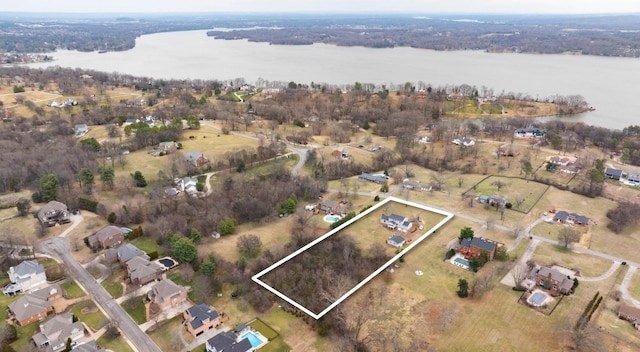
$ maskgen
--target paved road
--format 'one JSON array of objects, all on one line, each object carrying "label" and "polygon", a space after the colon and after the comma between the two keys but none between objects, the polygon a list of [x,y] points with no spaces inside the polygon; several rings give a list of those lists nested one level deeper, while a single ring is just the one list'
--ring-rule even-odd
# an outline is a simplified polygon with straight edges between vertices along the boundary
[{"label": "paved road", "polygon": [[78,281],[85,291],[92,295],[94,299],[108,316],[109,318],[118,323],[122,331],[139,352],[162,352],[149,336],[140,330],[138,326],[128,314],[115,301],[110,295],[76,260],[71,254],[69,242],[66,238],[56,237],[40,242],[36,247],[38,252],[42,252],[56,257],[66,264],[69,275],[73,278]]}]

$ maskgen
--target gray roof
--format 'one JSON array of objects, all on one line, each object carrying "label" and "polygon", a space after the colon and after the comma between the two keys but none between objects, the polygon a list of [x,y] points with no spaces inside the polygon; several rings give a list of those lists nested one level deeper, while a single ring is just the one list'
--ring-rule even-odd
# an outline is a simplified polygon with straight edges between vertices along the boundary
[{"label": "gray roof", "polygon": [[40,274],[45,272],[44,266],[38,263],[37,260],[26,260],[13,267],[15,276],[28,277],[32,275]]},{"label": "gray roof", "polygon": [[62,290],[59,284],[57,283],[56,283],[32,292],[29,295],[43,300],[47,300],[50,296],[54,295],[60,292],[62,292]]},{"label": "gray roof", "polygon": [[143,251],[139,249],[132,244],[127,243],[111,251],[117,257],[120,262],[126,262],[130,260],[135,257],[140,256],[148,260],[149,256]]},{"label": "gray roof", "polygon": [[15,316],[17,320],[21,321],[31,317],[39,314],[51,307],[51,303],[45,300],[30,294],[28,294],[21,297],[15,301],[9,304],[8,307]]},{"label": "gray roof", "polygon": [[136,279],[140,279],[145,277],[159,273],[162,269],[160,265],[154,262],[151,262],[143,257],[135,257],[127,262],[127,268],[129,275],[132,280]]},{"label": "gray roof", "polygon": [[360,179],[362,179],[367,181],[379,183],[383,183],[387,181],[387,178],[381,175],[374,175],[367,173],[363,173],[357,177]]},{"label": "gray roof", "polygon": [[616,169],[612,168],[606,168],[605,171],[605,175],[621,177],[623,173],[623,170]]},{"label": "gray roof", "polygon": [[560,290],[570,290],[573,286],[573,280],[569,279],[566,275],[552,268],[546,267],[542,267],[538,273],[538,277],[550,278],[550,279],[560,283]]},{"label": "gray roof", "polygon": [[56,315],[41,325],[41,331],[33,336],[34,341],[39,345],[42,345],[45,341],[49,340],[51,345],[55,346],[61,343],[65,343],[68,338],[74,335],[78,330],[83,331],[84,327],[80,321],[73,322],[72,314],[68,312]]},{"label": "gray roof", "polygon": [[172,297],[182,292],[187,290],[183,287],[174,283],[171,279],[165,279],[155,284],[149,293],[149,297],[152,298],[158,297],[156,298],[161,302]]},{"label": "gray roof", "polygon": [[471,238],[464,238],[461,242],[461,246],[466,248],[470,248],[472,246],[482,249],[486,250],[491,253],[496,249],[497,243],[493,241],[487,239],[476,237]]},{"label": "gray roof", "polygon": [[192,328],[192,329],[196,329],[205,324],[203,322],[208,320],[212,321],[218,318],[218,313],[214,308],[210,307],[203,303],[189,307],[187,310],[192,318],[189,324]]},{"label": "gray roof", "polygon": [[204,156],[202,152],[188,152],[186,153],[185,154],[185,160],[196,162],[201,156]]},{"label": "gray roof", "polygon": [[554,215],[554,220],[566,221],[569,220],[576,221],[586,225],[590,224],[589,223],[589,218],[575,213],[571,213],[564,211],[559,211]]},{"label": "gray roof", "polygon": [[90,236],[88,240],[89,240],[90,243],[94,243],[96,241],[103,242],[108,239],[116,235],[121,234],[123,233],[122,228],[116,226],[110,225],[108,225],[99,230],[94,234]]},{"label": "gray roof", "polygon": [[399,215],[395,214],[391,214],[389,215],[383,215],[381,216],[381,220],[386,221],[390,220],[395,222],[398,224],[400,224],[406,221],[406,217]]},{"label": "gray roof", "polygon": [[251,351],[253,347],[248,339],[246,338],[236,343],[237,338],[236,334],[228,332],[221,332],[210,339],[206,341],[210,346],[214,347],[217,351],[224,352],[242,352]]},{"label": "gray roof", "polygon": [[394,236],[389,237],[388,241],[390,241],[395,243],[399,245],[403,244],[405,241],[405,240],[402,236],[396,235],[392,235]]}]

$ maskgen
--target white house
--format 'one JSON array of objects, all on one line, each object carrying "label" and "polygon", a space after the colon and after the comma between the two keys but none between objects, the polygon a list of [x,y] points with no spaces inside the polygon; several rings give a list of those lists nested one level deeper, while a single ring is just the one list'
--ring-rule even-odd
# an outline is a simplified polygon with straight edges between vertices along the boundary
[{"label": "white house", "polygon": [[394,247],[398,248],[403,246],[406,241],[405,240],[402,236],[396,235],[391,235],[386,241],[386,243]]},{"label": "white house", "polygon": [[28,291],[46,284],[46,275],[44,267],[35,260],[28,261],[24,261],[16,266],[10,267],[8,273],[11,284],[3,288],[3,293],[6,294],[15,294],[13,293]]},{"label": "white house", "polygon": [[457,138],[456,136],[452,142],[453,144],[465,146],[471,146],[475,145],[475,140],[471,139],[472,138],[462,137],[458,136]]},{"label": "white house", "polygon": [[382,215],[380,221],[385,226],[390,229],[396,229],[402,232],[408,232],[411,228],[413,224],[405,217],[400,215],[394,214],[389,215]]},{"label": "white house", "polygon": [[197,192],[197,185],[198,181],[197,178],[193,177],[183,177],[185,178],[177,179],[176,182],[176,186],[181,192],[185,192],[189,194],[193,194]]}]

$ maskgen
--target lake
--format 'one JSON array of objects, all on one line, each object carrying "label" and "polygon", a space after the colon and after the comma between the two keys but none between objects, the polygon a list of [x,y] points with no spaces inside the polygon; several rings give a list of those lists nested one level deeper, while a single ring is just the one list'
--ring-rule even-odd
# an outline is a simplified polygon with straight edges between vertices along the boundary
[{"label": "lake", "polygon": [[242,78],[249,83],[276,81],[310,84],[311,82],[337,85],[352,84],[357,81],[390,87],[407,82],[424,82],[433,86],[440,86],[465,84],[491,88],[496,95],[510,92],[527,94],[532,97],[543,98],[558,95],[581,95],[597,110],[569,118],[573,121],[582,121],[588,124],[620,129],[632,124],[640,124],[636,90],[640,85],[640,59],[568,55],[500,54],[475,51],[437,51],[402,47],[380,49],[357,47],[341,47],[323,44],[296,46],[271,45],[240,40],[217,40],[206,36],[206,30],[148,34],[137,39],[135,48],[124,52],[86,53],[71,51],[60,51],[53,54],[56,61],[29,65],[35,67],[59,66],[81,68],[159,78],[218,80]]}]

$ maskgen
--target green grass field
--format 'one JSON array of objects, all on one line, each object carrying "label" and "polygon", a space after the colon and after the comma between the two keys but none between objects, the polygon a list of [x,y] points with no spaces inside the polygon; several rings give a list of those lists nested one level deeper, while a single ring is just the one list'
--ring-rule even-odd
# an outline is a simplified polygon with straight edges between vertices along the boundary
[{"label": "green grass field", "polygon": [[[95,331],[97,331],[108,323],[108,319],[104,315],[97,307],[93,301],[88,300],[88,301],[79,302],[72,307],[71,312],[78,317],[78,319],[85,323],[88,326]],[[87,313],[83,313],[82,310],[86,308]]]},{"label": "green grass field", "polygon": [[114,299],[121,297],[124,289],[122,284],[123,276],[123,272],[117,272],[107,277],[101,284],[109,293]]},{"label": "green grass field", "polygon": [[147,322],[146,315],[146,308],[143,301],[143,297],[133,297],[121,303],[121,305],[123,308],[132,318],[137,324],[141,324]]},{"label": "green grass field", "polygon": [[86,294],[76,283],[75,281],[67,281],[61,285],[61,287],[64,291],[66,295],[66,298],[77,298],[85,296]]},{"label": "green grass field", "polygon": [[160,246],[154,241],[148,238],[144,237],[139,237],[130,242],[141,250],[148,254],[152,252],[157,251],[160,257],[164,256],[164,252]]},{"label": "green grass field", "polygon": [[120,336],[114,339],[107,338],[106,336],[102,336],[97,340],[97,344],[107,349],[112,351],[125,352],[134,352],[133,350],[125,340],[124,337]]}]

